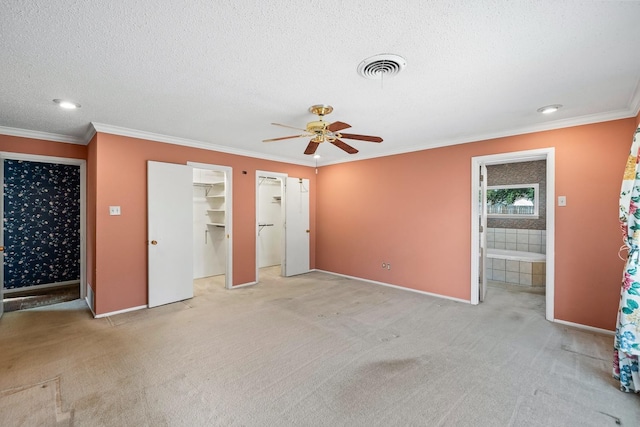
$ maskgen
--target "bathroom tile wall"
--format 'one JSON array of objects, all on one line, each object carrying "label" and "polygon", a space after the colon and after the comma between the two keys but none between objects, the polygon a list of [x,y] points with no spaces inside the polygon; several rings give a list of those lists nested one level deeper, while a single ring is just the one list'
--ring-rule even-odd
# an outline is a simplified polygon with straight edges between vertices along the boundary
[{"label": "bathroom tile wall", "polygon": [[546,254],[546,230],[491,228],[487,228],[487,247],[489,248],[513,250]]},{"label": "bathroom tile wall", "polygon": [[486,263],[487,275],[487,279],[492,281],[505,282],[511,284],[526,286],[545,286],[546,282],[546,262],[532,262],[487,258]]}]

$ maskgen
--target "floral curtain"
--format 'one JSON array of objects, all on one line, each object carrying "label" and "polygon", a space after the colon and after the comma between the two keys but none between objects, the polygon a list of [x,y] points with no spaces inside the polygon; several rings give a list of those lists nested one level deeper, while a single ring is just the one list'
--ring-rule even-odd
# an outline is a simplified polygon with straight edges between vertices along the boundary
[{"label": "floral curtain", "polygon": [[614,344],[614,358],[613,375],[616,380],[620,380],[620,387],[622,391],[640,393],[640,378],[639,367],[640,343],[640,208],[640,126],[636,130],[624,173],[621,191],[619,212],[623,238],[628,254],[624,270],[621,291],[621,295]]}]

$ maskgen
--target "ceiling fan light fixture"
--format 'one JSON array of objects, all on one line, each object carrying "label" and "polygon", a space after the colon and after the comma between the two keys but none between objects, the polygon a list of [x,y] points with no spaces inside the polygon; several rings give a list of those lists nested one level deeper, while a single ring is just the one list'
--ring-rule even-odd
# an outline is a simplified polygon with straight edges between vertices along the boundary
[{"label": "ceiling fan light fixture", "polygon": [[537,109],[537,112],[544,114],[551,114],[559,110],[563,106],[560,104],[551,104],[553,105],[548,105]]},{"label": "ceiling fan light fixture", "polygon": [[391,77],[396,75],[406,67],[406,60],[401,56],[393,54],[380,54],[368,58],[360,62],[357,69],[358,74],[367,79],[382,79],[387,77]]}]

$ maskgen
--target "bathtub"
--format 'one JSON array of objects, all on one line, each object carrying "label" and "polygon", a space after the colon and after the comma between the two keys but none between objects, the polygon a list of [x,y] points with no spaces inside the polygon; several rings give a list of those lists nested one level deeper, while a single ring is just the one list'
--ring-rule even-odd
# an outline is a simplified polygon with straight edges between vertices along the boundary
[{"label": "bathtub", "polygon": [[489,248],[487,250],[487,257],[486,272],[488,280],[526,286],[544,287],[546,283],[546,254]]}]

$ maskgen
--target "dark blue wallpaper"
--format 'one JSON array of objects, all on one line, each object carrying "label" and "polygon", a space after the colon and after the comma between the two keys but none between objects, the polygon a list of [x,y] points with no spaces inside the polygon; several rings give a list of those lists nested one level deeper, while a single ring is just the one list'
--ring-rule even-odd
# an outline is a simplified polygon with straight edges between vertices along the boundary
[{"label": "dark blue wallpaper", "polygon": [[13,160],[4,160],[4,220],[3,227],[5,251],[4,256],[4,289],[11,289],[80,279],[80,171],[79,166]]}]

